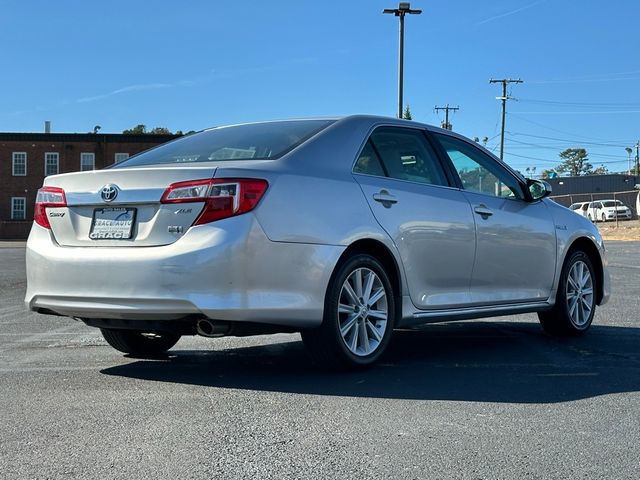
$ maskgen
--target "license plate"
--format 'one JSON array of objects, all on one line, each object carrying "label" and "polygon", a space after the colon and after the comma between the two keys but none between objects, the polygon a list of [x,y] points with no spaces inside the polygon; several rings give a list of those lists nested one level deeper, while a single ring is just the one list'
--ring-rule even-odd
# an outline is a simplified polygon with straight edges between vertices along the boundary
[{"label": "license plate", "polygon": [[131,238],[136,215],[136,208],[116,207],[108,208],[98,208],[94,210],[92,223],[89,235],[92,240],[113,239],[117,240]]}]

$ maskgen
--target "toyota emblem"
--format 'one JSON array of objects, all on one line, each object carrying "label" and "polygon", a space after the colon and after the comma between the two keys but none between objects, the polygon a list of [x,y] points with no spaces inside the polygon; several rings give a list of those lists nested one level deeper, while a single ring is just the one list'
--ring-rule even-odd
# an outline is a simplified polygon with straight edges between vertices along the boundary
[{"label": "toyota emblem", "polygon": [[117,196],[118,194],[118,190],[117,186],[110,184],[106,184],[101,190],[101,195],[102,199],[106,202],[110,202],[114,200]]}]

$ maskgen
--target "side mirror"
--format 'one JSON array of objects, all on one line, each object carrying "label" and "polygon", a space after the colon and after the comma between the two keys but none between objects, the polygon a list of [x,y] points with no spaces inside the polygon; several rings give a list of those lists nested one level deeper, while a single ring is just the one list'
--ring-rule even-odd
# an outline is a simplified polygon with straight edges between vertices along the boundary
[{"label": "side mirror", "polygon": [[550,184],[546,182],[541,180],[527,179],[527,185],[530,196],[533,202],[549,196],[552,192],[552,188]]}]

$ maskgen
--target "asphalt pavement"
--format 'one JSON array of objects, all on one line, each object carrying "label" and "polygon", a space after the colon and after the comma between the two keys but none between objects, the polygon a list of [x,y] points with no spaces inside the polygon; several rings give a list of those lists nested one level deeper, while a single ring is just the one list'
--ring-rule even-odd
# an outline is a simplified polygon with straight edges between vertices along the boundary
[{"label": "asphalt pavement", "polygon": [[152,361],[129,358],[108,347],[97,331],[67,318],[38,315],[25,311],[22,301],[25,289],[24,250],[20,244],[6,244],[0,248],[0,477],[4,479],[110,478],[145,479],[208,478],[444,478],[485,479],[585,478],[638,479],[640,472],[640,242],[608,242],[614,296],[608,305],[598,309],[592,330],[582,338],[556,339],[543,335],[534,314],[429,326],[417,331],[398,331],[384,360],[373,369],[352,373],[326,373],[311,366],[297,334],[238,338],[211,339],[183,337],[166,359]]}]

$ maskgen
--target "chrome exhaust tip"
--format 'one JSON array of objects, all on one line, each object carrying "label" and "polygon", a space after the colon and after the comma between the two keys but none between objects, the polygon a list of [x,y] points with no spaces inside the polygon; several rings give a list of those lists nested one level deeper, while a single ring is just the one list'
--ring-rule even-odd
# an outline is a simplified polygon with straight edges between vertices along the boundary
[{"label": "chrome exhaust tip", "polygon": [[208,319],[199,319],[196,324],[196,330],[198,335],[205,337],[223,337],[228,333],[230,329],[230,325],[226,322],[214,322]]}]

